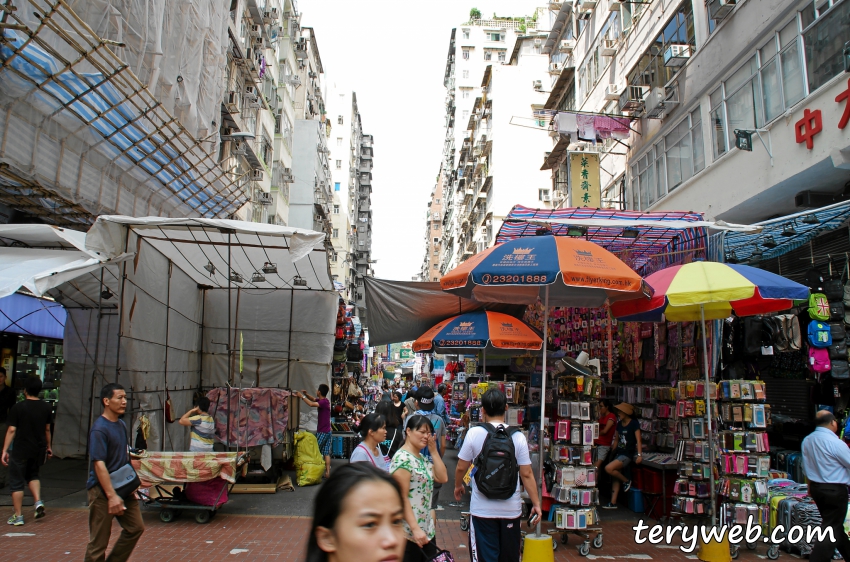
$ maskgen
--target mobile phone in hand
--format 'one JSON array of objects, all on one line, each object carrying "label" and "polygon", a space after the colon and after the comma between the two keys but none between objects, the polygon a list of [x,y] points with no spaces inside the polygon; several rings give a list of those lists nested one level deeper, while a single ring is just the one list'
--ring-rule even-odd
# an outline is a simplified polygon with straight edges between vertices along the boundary
[{"label": "mobile phone in hand", "polygon": [[534,514],[532,514],[528,521],[528,526],[531,527],[536,525],[538,521],[539,517],[535,512]]}]

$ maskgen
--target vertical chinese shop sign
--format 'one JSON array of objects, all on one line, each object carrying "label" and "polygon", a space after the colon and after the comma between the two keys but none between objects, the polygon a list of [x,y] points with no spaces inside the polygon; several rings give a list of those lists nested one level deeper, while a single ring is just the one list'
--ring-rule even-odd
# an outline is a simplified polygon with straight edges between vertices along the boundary
[{"label": "vertical chinese shop sign", "polygon": [[578,207],[601,208],[601,192],[600,177],[599,154],[587,152],[569,152],[570,207]]}]

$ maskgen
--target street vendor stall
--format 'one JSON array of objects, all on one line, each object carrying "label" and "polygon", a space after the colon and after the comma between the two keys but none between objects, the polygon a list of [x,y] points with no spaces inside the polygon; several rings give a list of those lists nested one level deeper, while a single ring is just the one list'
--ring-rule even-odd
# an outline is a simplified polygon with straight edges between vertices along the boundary
[{"label": "street vendor stall", "polygon": [[[170,422],[191,408],[194,395],[214,389],[240,397],[225,415],[216,415],[216,433],[231,447],[246,448],[249,417],[262,416],[250,408],[272,402],[239,390],[280,389],[282,401],[288,400],[288,389],[313,389],[330,379],[338,296],[332,288],[323,234],[299,229],[229,220],[140,218],[101,215],[85,238],[85,248],[108,260],[130,253],[132,259],[88,273],[57,286],[49,293],[68,310],[65,338],[64,398],[57,413],[54,453],[61,457],[84,457],[90,420],[101,411],[97,394],[102,384],[118,381],[129,391],[128,422],[135,442],[144,424],[147,450],[182,451],[188,450],[188,431]],[[263,438],[262,446],[275,447],[275,458],[291,454],[291,429],[315,424],[315,414],[300,416],[296,405],[276,403],[274,419],[280,426]]]}]

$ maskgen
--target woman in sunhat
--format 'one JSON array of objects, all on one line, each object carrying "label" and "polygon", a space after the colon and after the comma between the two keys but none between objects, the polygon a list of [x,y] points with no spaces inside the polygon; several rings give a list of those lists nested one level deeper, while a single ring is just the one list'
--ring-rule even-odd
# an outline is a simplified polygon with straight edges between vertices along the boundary
[{"label": "woman in sunhat", "polygon": [[635,464],[640,464],[642,460],[642,447],[640,426],[638,421],[634,418],[634,407],[627,403],[621,403],[614,407],[618,420],[612,446],[615,450],[615,459],[605,466],[605,470],[613,479],[611,501],[602,507],[606,509],[617,509],[617,501],[620,488],[622,483],[623,491],[628,492],[631,486],[631,481],[623,475],[622,471],[634,461]]}]

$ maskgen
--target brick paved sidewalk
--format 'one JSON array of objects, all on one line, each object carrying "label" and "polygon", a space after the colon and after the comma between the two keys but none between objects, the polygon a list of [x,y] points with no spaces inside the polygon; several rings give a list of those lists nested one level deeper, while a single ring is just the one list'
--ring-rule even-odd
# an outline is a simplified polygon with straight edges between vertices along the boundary
[{"label": "brick paved sidewalk", "polygon": [[[166,524],[159,521],[156,511],[142,510],[147,529],[136,549],[132,560],[161,562],[193,560],[234,560],[300,562],[303,558],[310,521],[307,517],[234,515],[222,512],[208,524],[200,525],[186,515],[174,522]],[[82,559],[87,541],[87,511],[51,509],[45,518],[37,522],[32,520],[30,510],[25,510],[26,524],[21,527],[6,526],[0,533],[0,549],[4,562],[18,560],[57,561]],[[613,521],[604,525],[604,544],[601,550],[592,549],[587,559],[615,559],[674,561],[694,560],[697,556],[684,554],[676,548],[634,544],[630,521]],[[458,562],[468,560],[467,539],[457,520],[439,520],[438,539],[440,546],[452,552]],[[577,554],[578,537],[572,537],[568,546],[560,544],[555,554],[556,562],[585,560]],[[755,551],[741,551],[740,561],[764,559],[764,546]],[[113,531],[113,540],[118,537],[119,528],[116,522]]]}]

